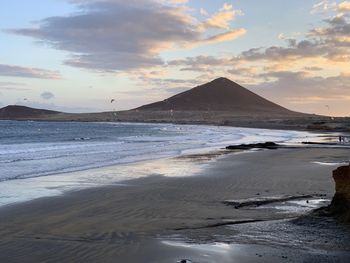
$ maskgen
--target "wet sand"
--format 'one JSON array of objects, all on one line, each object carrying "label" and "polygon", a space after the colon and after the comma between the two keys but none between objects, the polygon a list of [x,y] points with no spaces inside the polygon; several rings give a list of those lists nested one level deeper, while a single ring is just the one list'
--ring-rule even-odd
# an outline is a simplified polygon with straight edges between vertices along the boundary
[{"label": "wet sand", "polygon": [[[340,225],[327,218],[304,217],[296,219],[307,212],[303,210],[282,210],[280,206],[288,207],[291,205],[283,202],[253,207],[243,207],[238,209],[224,203],[228,200],[244,200],[306,196],[305,202],[321,199],[326,202],[332,198],[335,189],[330,172],[338,166],[320,164],[315,162],[328,163],[342,163],[350,157],[350,149],[310,149],[289,149],[267,150],[222,156],[209,164],[194,176],[170,177],[159,175],[127,181],[121,186],[109,186],[73,192],[57,197],[44,198],[20,204],[0,208],[0,262],[174,262],[187,258],[195,262],[320,262],[346,262],[350,255],[350,234],[349,227]],[[193,162],[195,158],[188,158],[188,162]]]}]

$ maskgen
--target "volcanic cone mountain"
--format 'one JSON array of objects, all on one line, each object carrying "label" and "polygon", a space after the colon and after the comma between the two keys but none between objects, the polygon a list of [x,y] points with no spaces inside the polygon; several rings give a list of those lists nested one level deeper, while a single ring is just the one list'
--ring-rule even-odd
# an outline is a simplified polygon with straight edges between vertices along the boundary
[{"label": "volcanic cone mountain", "polygon": [[162,101],[142,106],[136,109],[142,111],[206,111],[220,111],[247,114],[253,114],[294,115],[298,113],[291,111],[265,99],[234,82],[226,78],[218,78],[206,84],[194,88],[171,97]]}]

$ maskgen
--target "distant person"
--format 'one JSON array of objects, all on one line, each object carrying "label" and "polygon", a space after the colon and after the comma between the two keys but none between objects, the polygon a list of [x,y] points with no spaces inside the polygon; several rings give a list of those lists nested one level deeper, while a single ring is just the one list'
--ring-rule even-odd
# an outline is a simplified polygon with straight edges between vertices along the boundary
[{"label": "distant person", "polygon": [[339,136],[339,143],[342,143],[342,136]]}]

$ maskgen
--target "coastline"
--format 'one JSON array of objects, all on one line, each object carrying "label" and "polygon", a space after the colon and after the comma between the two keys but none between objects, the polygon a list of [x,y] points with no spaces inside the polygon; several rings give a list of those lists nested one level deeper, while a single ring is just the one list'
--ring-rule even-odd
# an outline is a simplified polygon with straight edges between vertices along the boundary
[{"label": "coastline", "polygon": [[[304,140],[318,141],[324,134],[320,134],[288,130],[289,131],[260,129],[222,127],[190,125],[186,126],[165,124],[161,125],[150,124],[141,126],[127,123],[117,124],[102,123],[88,124],[63,124],[57,123],[53,125],[33,122],[28,126],[24,123],[19,124],[19,132],[25,127],[37,138],[43,138],[41,142],[37,139],[32,143],[33,137],[20,133],[17,140],[13,139],[6,141],[6,137],[15,138],[12,134],[4,134],[3,147],[0,154],[3,171],[0,184],[0,206],[16,202],[25,201],[39,197],[61,195],[65,192],[119,183],[125,180],[148,176],[152,174],[167,174],[167,176],[181,176],[182,170],[187,169],[185,173],[194,173],[199,167],[195,159],[207,158],[209,156],[231,153],[224,148],[230,144],[253,143],[264,141],[272,141],[294,145]],[[93,129],[106,131],[113,136],[114,134],[128,129],[141,130],[147,134],[141,137],[137,132],[129,133],[123,137],[104,137],[107,133],[86,133],[85,130]],[[59,132],[66,127],[69,131],[61,136]],[[148,133],[155,133],[154,137],[149,137]],[[193,159],[187,163],[188,157]],[[54,137],[49,131],[53,131]],[[167,165],[170,169],[164,169]]]},{"label": "coastline", "polygon": [[290,130],[316,132],[350,132],[350,118],[346,117],[333,117],[310,114],[295,114],[289,115],[258,113],[242,112],[216,111],[174,111],[171,115],[169,111],[144,111],[128,110],[126,111],[115,111],[95,113],[60,113],[51,115],[29,116],[25,117],[7,118],[2,117],[0,120],[32,121],[45,122],[100,122],[121,123],[125,122],[132,123],[176,124],[187,125],[207,125],[231,127],[254,128],[281,130]]},{"label": "coastline", "polygon": [[[259,151],[236,155],[226,155],[208,164],[194,176],[168,177],[159,174],[124,182],[122,186],[107,186],[66,193],[62,196],[37,199],[29,202],[0,208],[0,233],[2,237],[0,247],[0,260],[8,262],[63,261],[86,262],[115,262],[116,258],[122,262],[167,262],[191,257],[194,262],[216,262],[214,261],[203,261],[202,250],[168,246],[171,240],[201,244],[205,243],[242,244],[238,237],[246,234],[245,226],[254,226],[254,224],[242,224],[243,229],[231,229],[230,223],[250,219],[261,220],[275,227],[274,220],[298,217],[299,212],[282,213],[278,209],[269,207],[256,209],[235,209],[222,203],[226,200],[236,200],[277,196],[322,195],[322,199],[330,199],[334,193],[331,172],[336,166],[321,165],[313,162],[340,162],[349,155],[349,149],[307,149],[300,148]],[[253,249],[257,242],[252,236],[246,250],[230,250],[229,258],[242,257],[242,262],[267,262],[272,256],[278,263],[281,258],[278,253],[287,249],[289,256],[302,248],[294,245],[288,246],[281,241],[280,247],[275,238],[259,244],[257,248]],[[329,236],[319,252],[310,255],[307,249],[314,249],[311,243],[304,244],[300,257],[305,259],[326,260],[326,256],[339,243],[343,243],[343,247],[338,248],[337,262],[346,262],[341,260],[347,258],[349,252],[344,246],[350,244],[346,236],[340,237],[335,234]],[[205,252],[215,257],[221,255],[209,250]],[[265,261],[259,256],[263,250]],[[168,253],[157,253],[161,248]],[[319,229],[315,223],[314,229]],[[215,225],[219,227],[208,227]]]},{"label": "coastline", "polygon": [[[64,172],[51,175],[34,177],[4,181],[0,185],[0,209],[4,206],[9,206],[18,205],[22,203],[29,203],[37,199],[46,198],[52,198],[93,188],[100,188],[118,186],[123,186],[135,180],[154,176],[177,177],[186,177],[182,175],[184,171],[190,176],[194,176],[212,162],[221,157],[228,154],[235,154],[244,153],[241,151],[227,151],[224,149],[202,153],[197,149],[198,153],[176,156],[142,160],[134,162],[102,166],[100,167],[69,172]],[[20,194],[27,193],[24,195]]]}]

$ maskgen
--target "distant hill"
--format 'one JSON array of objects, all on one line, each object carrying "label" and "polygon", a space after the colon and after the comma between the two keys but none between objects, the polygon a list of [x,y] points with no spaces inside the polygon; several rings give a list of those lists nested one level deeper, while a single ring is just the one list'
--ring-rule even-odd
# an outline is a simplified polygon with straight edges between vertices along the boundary
[{"label": "distant hill", "polygon": [[56,111],[47,110],[43,109],[37,109],[24,106],[13,105],[9,105],[0,109],[0,119],[19,119],[34,118],[52,115],[60,113]]},{"label": "distant hill", "polygon": [[171,97],[165,100],[142,106],[136,109],[140,111],[210,111],[220,111],[247,114],[268,114],[293,115],[298,113],[291,111],[265,99],[234,82],[226,78],[218,78],[206,84],[194,88]]},{"label": "distant hill", "polygon": [[41,109],[36,109],[23,106],[11,105],[0,109],[0,120],[7,120],[61,121],[104,122],[145,122],[193,124],[207,124],[257,128],[303,130],[329,130],[348,131],[350,128],[348,120],[338,119],[331,119],[330,117],[307,114],[291,111],[268,100],[254,93],[234,82],[226,78],[218,78],[208,83],[178,94],[162,101],[142,106],[138,108],[124,111],[119,111],[88,113],[67,113]]}]

